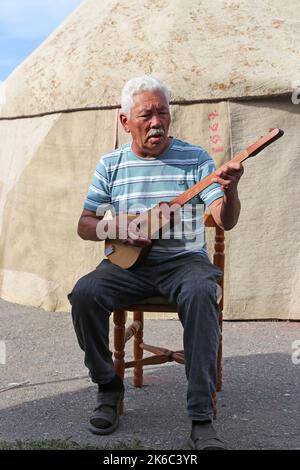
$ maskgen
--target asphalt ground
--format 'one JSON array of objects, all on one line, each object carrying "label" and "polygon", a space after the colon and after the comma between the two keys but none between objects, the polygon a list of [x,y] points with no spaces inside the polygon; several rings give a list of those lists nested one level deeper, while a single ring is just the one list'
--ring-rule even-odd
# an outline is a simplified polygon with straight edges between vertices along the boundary
[{"label": "asphalt ground", "polygon": [[[191,430],[186,411],[186,380],[183,366],[173,363],[145,368],[145,386],[139,390],[132,385],[132,372],[126,372],[126,413],[121,417],[119,429],[113,434],[105,437],[95,436],[88,431],[89,413],[94,409],[97,388],[89,379],[83,360],[83,353],[78,346],[69,312],[55,313],[9,303],[0,299],[0,406],[1,410],[0,441],[35,440],[65,440],[84,445],[111,445],[139,441],[141,446],[147,449],[188,449],[187,442]],[[215,427],[230,449],[300,449],[300,322],[251,321],[247,322],[224,322],[223,389],[218,395],[218,414]],[[181,350],[181,326],[178,320],[145,320],[145,342]],[[131,357],[131,350],[127,349],[127,358]]]}]

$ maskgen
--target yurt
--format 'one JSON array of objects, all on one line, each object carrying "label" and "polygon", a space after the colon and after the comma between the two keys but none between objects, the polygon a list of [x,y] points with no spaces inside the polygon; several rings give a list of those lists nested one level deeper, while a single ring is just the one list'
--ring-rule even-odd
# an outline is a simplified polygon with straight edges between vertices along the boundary
[{"label": "yurt", "polygon": [[120,104],[120,92],[126,80],[139,75],[151,74],[163,80],[171,90],[172,135],[205,148],[213,157],[217,166],[230,159],[273,127],[283,128],[285,135],[256,157],[245,162],[245,173],[239,184],[242,211],[238,225],[226,234],[225,299],[224,319],[240,320],[259,319],[300,319],[300,155],[300,91],[297,87],[300,79],[300,15],[297,0],[234,0],[142,0],[86,0],[2,84],[0,114],[0,297],[8,301],[55,311],[70,311],[67,295],[78,278],[95,268],[103,257],[103,243],[82,241],[77,234],[77,224],[97,161],[116,144],[126,142],[128,138],[116,124],[116,113]]}]

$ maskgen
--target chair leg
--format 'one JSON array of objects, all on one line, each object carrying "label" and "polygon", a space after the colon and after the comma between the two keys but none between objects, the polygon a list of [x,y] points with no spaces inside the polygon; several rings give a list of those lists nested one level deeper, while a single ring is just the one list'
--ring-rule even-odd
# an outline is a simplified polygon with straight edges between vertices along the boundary
[{"label": "chair leg", "polygon": [[[114,364],[117,375],[124,381],[125,365],[125,329],[127,313],[126,311],[113,311],[114,333]],[[120,409],[120,414],[124,414],[124,401],[122,401]]]},{"label": "chair leg", "polygon": [[220,392],[222,388],[222,333],[223,319],[223,315],[221,311],[220,313],[219,322],[221,331],[220,338],[218,353],[217,364],[217,386],[216,388],[217,392]]},{"label": "chair leg", "polygon": [[[133,317],[134,321],[138,321],[141,322],[142,326],[139,330],[134,336],[134,360],[139,360],[143,358],[143,349],[139,345],[143,342],[144,312],[140,311],[133,312]],[[133,373],[133,383],[134,387],[143,387],[143,366],[135,366]]]},{"label": "chair leg", "polygon": [[213,419],[216,420],[217,416],[217,396],[216,392],[215,392],[212,397],[213,411]]}]

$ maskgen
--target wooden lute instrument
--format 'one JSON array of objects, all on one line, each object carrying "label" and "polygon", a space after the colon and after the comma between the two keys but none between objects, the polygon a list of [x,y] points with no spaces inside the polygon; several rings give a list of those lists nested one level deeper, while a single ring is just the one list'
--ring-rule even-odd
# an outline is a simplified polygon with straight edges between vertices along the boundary
[{"label": "wooden lute instrument", "polygon": [[[125,269],[131,268],[139,263],[150,251],[151,245],[144,247],[134,246],[130,245],[119,239],[105,239],[105,254],[111,262]],[[165,227],[169,227],[170,222],[169,218],[165,218],[160,209],[160,204],[146,211],[138,216],[136,215],[127,214],[128,220],[133,220],[138,218],[139,225],[144,232],[148,233],[148,237],[152,240],[158,238],[158,232],[161,234]],[[245,150],[232,158],[231,161],[242,162],[251,157],[255,156],[266,147],[281,137],[284,133],[281,129],[275,128],[269,130],[268,134],[263,136]],[[211,180],[217,172],[213,172],[175,198],[171,201],[167,202],[168,206],[176,205],[180,208],[199,193],[212,184]],[[157,220],[157,213],[159,213],[159,225],[153,224],[153,220]]]}]

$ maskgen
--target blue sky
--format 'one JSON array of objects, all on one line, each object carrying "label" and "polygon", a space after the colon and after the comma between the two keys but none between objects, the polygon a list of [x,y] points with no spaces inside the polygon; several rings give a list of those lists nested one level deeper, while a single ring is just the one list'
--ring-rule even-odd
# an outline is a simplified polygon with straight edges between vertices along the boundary
[{"label": "blue sky", "polygon": [[34,50],[38,47],[45,38],[84,0],[0,0],[0,80],[4,80],[12,71],[18,65]]}]

